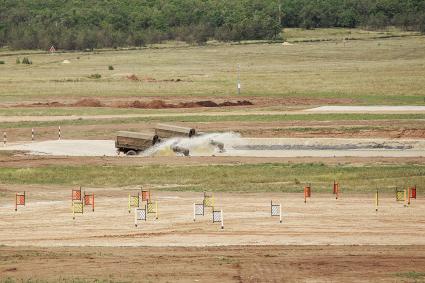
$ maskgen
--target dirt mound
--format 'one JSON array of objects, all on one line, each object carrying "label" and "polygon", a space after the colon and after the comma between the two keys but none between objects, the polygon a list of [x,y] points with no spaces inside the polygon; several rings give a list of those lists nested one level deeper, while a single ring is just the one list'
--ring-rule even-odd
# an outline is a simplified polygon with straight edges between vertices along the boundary
[{"label": "dirt mound", "polygon": [[38,107],[36,106],[45,107],[64,107],[68,105],[58,102],[53,101],[55,102],[51,102],[41,103],[42,102],[37,103],[29,104],[31,105],[25,104],[20,104],[16,106],[18,107]]},{"label": "dirt mound", "polygon": [[140,79],[134,74],[130,75],[126,77],[128,80],[136,81],[139,81]]},{"label": "dirt mound", "polygon": [[96,99],[87,98],[78,101],[72,104],[72,106],[77,107],[104,107],[105,105],[98,100]]},{"label": "dirt mound", "polygon": [[179,108],[186,108],[209,107],[213,107],[236,106],[243,106],[254,105],[251,102],[246,100],[234,102],[226,101],[221,103],[217,103],[212,101],[201,101],[181,102],[177,104],[167,103],[162,100],[155,100],[148,102],[143,102],[138,100],[134,100],[136,101],[115,104],[114,103],[115,107],[122,108],[137,108],[156,109]]},{"label": "dirt mound", "polygon": [[73,103],[48,102],[44,103],[23,104],[15,105],[15,107],[83,107],[102,107],[125,108],[133,108],[156,109],[181,108],[215,107],[240,106],[246,106],[253,105],[253,103],[249,101],[245,100],[233,102],[231,101],[226,101],[219,103],[214,102],[209,100],[203,101],[198,101],[180,102],[176,104],[166,102],[162,100],[155,100],[144,102],[139,100],[135,100],[130,102],[115,102],[108,104],[103,103],[99,100],[90,98],[85,98]]}]

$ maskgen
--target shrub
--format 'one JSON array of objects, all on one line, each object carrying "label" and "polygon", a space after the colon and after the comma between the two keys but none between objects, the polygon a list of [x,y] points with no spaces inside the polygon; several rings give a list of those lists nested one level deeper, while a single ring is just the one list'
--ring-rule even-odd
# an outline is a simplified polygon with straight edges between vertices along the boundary
[{"label": "shrub", "polygon": [[108,68],[108,70],[114,70],[114,67],[111,65],[109,65]]},{"label": "shrub", "polygon": [[0,59],[0,64],[5,64],[5,61],[1,60]]},{"label": "shrub", "polygon": [[28,57],[24,57],[22,61],[22,64],[28,64],[28,65],[32,64],[32,62]]},{"label": "shrub", "polygon": [[16,64],[21,64],[20,58],[18,56],[16,59]]},{"label": "shrub", "polygon": [[94,79],[100,79],[101,77],[101,75],[97,73],[93,74],[92,73],[89,77],[89,78]]}]

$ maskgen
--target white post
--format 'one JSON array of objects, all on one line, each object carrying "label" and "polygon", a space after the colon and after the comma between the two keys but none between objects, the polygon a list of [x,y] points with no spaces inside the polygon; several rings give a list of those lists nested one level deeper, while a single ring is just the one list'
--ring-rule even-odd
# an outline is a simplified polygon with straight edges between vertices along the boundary
[{"label": "white post", "polygon": [[135,227],[137,227],[137,208],[134,209],[135,214],[133,215],[135,215],[134,218],[135,223]]},{"label": "white post", "polygon": [[224,221],[223,210],[221,210],[221,229],[224,229]]},{"label": "white post", "polygon": [[195,223],[196,219],[196,205],[194,202],[193,207],[193,220]]},{"label": "white post", "polygon": [[58,139],[61,140],[61,128],[59,125],[58,130]]},{"label": "white post", "polygon": [[238,64],[237,77],[237,90],[239,96],[241,91],[240,75],[240,64]]},{"label": "white post", "polygon": [[32,128],[32,141],[34,141],[34,128]]},{"label": "white post", "polygon": [[280,223],[282,223],[282,206],[280,203],[279,208],[279,213],[280,219]]}]

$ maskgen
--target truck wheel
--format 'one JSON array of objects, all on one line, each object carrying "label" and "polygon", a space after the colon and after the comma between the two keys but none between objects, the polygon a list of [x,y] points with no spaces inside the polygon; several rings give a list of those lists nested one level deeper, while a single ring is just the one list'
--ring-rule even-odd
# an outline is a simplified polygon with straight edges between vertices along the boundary
[{"label": "truck wheel", "polygon": [[126,155],[131,156],[137,155],[137,152],[133,150],[128,150],[130,151],[127,151]]}]

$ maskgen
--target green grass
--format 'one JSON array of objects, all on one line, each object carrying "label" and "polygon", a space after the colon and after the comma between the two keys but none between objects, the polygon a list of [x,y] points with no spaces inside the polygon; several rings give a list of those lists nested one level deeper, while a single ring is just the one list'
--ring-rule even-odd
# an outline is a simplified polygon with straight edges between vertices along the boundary
[{"label": "green grass", "polygon": [[[288,38],[297,39],[301,41],[337,39],[347,35],[364,40],[349,40],[345,45],[339,41],[300,42],[290,46],[283,46],[279,43],[267,44],[212,44],[200,47],[186,46],[117,51],[46,54],[31,54],[33,65],[27,66],[14,64],[17,54],[6,51],[0,51],[1,59],[7,63],[0,68],[0,102],[5,103],[15,103],[25,101],[76,99],[83,97],[112,98],[151,96],[214,97],[227,98],[236,95],[237,65],[241,65],[242,94],[246,96],[283,97],[350,98],[354,104],[424,104],[425,74],[425,37],[399,31],[381,32],[368,32],[360,30],[317,29],[312,31],[294,30],[286,31]],[[136,74],[142,80],[137,82],[126,79],[129,74]],[[100,73],[101,79],[88,79],[89,74]],[[143,81],[144,78],[155,78],[156,82]],[[71,60],[70,64],[61,64],[64,59]],[[166,80],[177,79],[183,80],[178,83]],[[107,70],[109,65],[115,66],[113,71]]]},{"label": "green grass", "polygon": [[[425,278],[425,273],[419,272],[412,271],[408,272],[402,272],[396,273],[396,276],[399,277],[405,278],[413,280],[416,280],[413,282],[425,282],[423,281]],[[422,281],[417,281],[417,280],[421,280]]]},{"label": "green grass", "polygon": [[327,41],[342,41],[343,39],[348,40],[370,40],[383,38],[400,37],[420,35],[420,32],[415,32],[403,31],[397,28],[393,27],[389,27],[384,30],[374,31],[357,28],[354,29],[350,28],[319,28],[313,29],[291,28],[285,28],[283,31],[285,39],[289,42],[304,42]]},{"label": "green grass", "polygon": [[229,121],[242,122],[263,122],[286,121],[331,121],[348,120],[352,121],[371,120],[425,120],[425,114],[295,114],[273,115],[227,115],[225,114],[212,116],[190,115],[184,116],[146,117],[111,119],[84,119],[74,120],[52,121],[33,122],[29,121],[25,122],[8,122],[0,123],[0,128],[4,129],[13,128],[45,127],[50,126],[55,126],[59,125],[63,126],[70,125],[74,126],[79,125],[95,125],[118,124],[128,124],[140,122],[150,122],[154,123],[159,122],[221,122]]},{"label": "green grass", "polygon": [[227,191],[256,192],[265,191],[288,192],[300,192],[305,184],[311,183],[316,192],[329,190],[334,179],[339,180],[344,192],[370,192],[378,188],[384,192],[392,192],[395,186],[402,187],[407,184],[417,184],[419,188],[425,186],[425,165],[391,165],[351,166],[334,166],[317,163],[311,164],[272,164],[238,165],[172,166],[160,165],[138,166],[50,166],[35,168],[0,168],[0,179],[3,184],[32,185],[77,185],[97,187],[137,185],[145,184],[165,186],[166,190],[189,191]]}]

